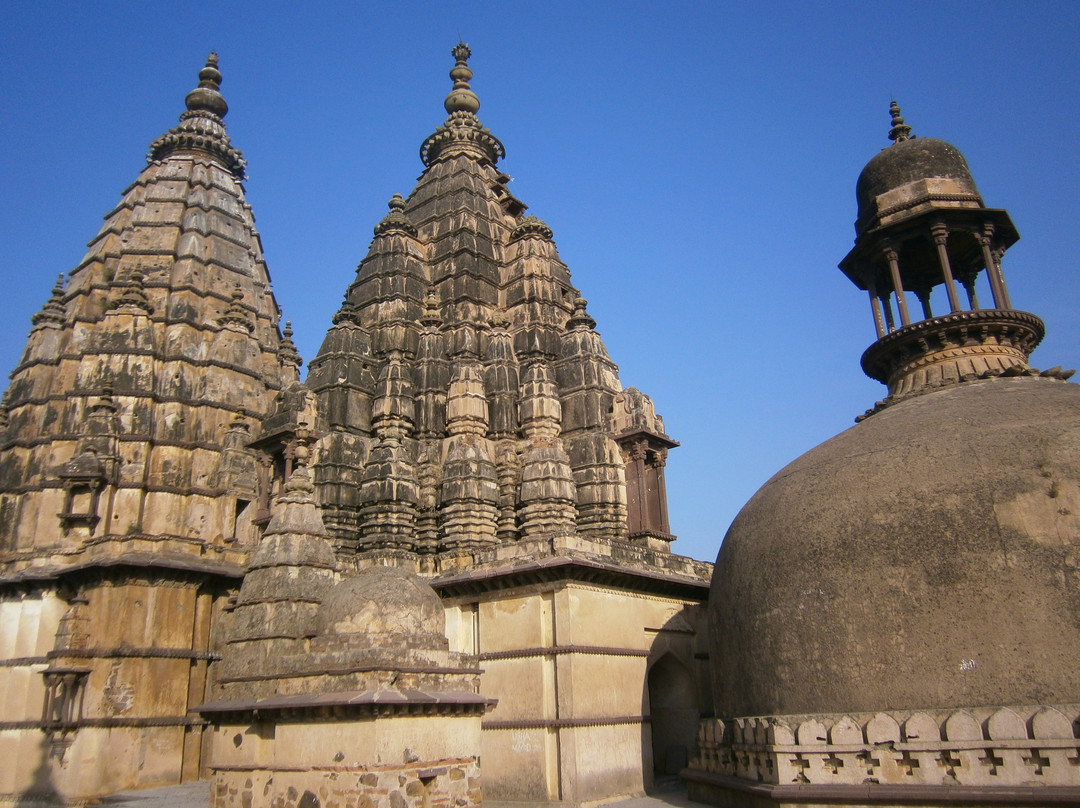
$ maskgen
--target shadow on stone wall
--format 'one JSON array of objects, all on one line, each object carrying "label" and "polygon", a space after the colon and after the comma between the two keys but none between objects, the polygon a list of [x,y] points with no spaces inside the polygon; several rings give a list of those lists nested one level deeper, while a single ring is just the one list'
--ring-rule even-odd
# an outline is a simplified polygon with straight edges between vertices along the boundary
[{"label": "shadow on stone wall", "polygon": [[642,696],[643,713],[651,719],[642,726],[642,766],[646,784],[653,784],[656,778],[673,777],[683,769],[694,754],[698,724],[707,707],[708,699],[703,696],[708,686],[707,669],[695,661],[695,647],[703,638],[697,637],[703,630],[700,607],[688,606],[674,614],[657,632],[651,648]]},{"label": "shadow on stone wall", "polygon": [[15,808],[49,808],[65,805],[64,800],[55,785],[53,778],[53,761],[52,752],[53,746],[47,734],[42,731],[39,749],[38,763],[34,771],[31,783],[24,791],[17,796],[11,805]]}]

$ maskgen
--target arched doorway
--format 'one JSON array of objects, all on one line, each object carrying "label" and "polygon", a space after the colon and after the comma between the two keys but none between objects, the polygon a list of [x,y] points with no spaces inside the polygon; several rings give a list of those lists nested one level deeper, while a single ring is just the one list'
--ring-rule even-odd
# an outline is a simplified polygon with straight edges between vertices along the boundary
[{"label": "arched doorway", "polygon": [[689,671],[675,655],[669,652],[664,654],[649,670],[648,681],[654,771],[661,775],[675,775],[684,768],[694,747],[699,717],[694,681]]}]

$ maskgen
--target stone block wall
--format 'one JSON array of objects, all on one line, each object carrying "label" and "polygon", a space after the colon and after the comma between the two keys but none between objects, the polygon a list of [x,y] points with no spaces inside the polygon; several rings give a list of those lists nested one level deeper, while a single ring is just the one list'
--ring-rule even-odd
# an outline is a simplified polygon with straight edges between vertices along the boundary
[{"label": "stone block wall", "polygon": [[211,808],[424,808],[478,808],[482,802],[479,756],[469,753],[479,749],[479,713],[468,716],[445,715],[361,717],[327,720],[327,716],[293,714],[286,723],[275,717],[254,725],[222,723],[214,730],[213,745]]}]

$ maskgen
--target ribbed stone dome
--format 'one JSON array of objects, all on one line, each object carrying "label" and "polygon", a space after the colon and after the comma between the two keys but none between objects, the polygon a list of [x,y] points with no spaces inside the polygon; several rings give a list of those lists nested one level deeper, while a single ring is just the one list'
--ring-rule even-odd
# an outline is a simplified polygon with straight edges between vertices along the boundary
[{"label": "ribbed stone dome", "polygon": [[911,183],[926,180],[946,180],[943,186],[955,195],[970,195],[978,197],[978,191],[965,159],[958,149],[945,141],[932,138],[912,138],[895,143],[882,150],[867,163],[857,180],[858,223],[865,223],[880,213],[878,200],[890,192],[898,190]]},{"label": "ribbed stone dome", "polygon": [[996,378],[915,397],[884,410],[803,455],[770,479],[741,511],[728,532],[718,556],[710,594],[711,655],[716,714],[723,717],[1073,702],[1080,686],[1080,386],[1046,378]]},{"label": "ribbed stone dome", "polygon": [[363,570],[358,575],[338,583],[323,600],[319,621],[319,634],[360,634],[393,636],[418,647],[427,647],[433,639],[435,645],[445,644],[444,630],[445,616],[441,600],[431,587],[419,577],[400,568],[379,566]]}]

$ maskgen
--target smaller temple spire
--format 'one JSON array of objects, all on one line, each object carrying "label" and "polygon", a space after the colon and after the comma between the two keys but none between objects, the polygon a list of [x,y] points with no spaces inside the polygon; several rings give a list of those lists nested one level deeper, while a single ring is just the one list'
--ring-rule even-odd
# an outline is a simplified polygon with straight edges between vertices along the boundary
[{"label": "smaller temple spire", "polygon": [[899,143],[908,140],[911,136],[912,127],[905,124],[904,119],[900,114],[901,110],[897,102],[893,99],[890,105],[890,109],[892,128],[890,129],[888,137],[895,143]]},{"label": "smaller temple spire", "polygon": [[282,338],[279,344],[278,353],[279,360],[283,366],[289,367],[299,371],[299,368],[303,365],[303,361],[292,338],[294,332],[291,326],[291,321],[286,321],[285,327],[282,333]]},{"label": "smaller temple spire", "polygon": [[395,193],[388,203],[389,211],[385,217],[373,228],[376,236],[394,232],[401,232],[415,237],[417,232],[416,228],[404,213],[405,201],[399,193]]},{"label": "smaller temple spire", "polygon": [[50,298],[43,307],[41,311],[36,313],[30,320],[34,326],[41,324],[51,324],[55,326],[63,325],[65,318],[65,310],[63,302],[64,286],[64,276],[62,272],[58,277]]},{"label": "smaller temple spire", "polygon": [[468,112],[474,114],[478,112],[480,105],[479,99],[472,90],[468,82],[474,74],[467,64],[467,60],[471,55],[471,51],[467,44],[460,42],[450,51],[457,61],[449,74],[454,81],[453,88],[446,98],[444,104],[446,111],[451,114],[458,111]]}]

